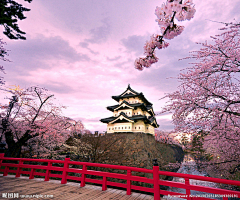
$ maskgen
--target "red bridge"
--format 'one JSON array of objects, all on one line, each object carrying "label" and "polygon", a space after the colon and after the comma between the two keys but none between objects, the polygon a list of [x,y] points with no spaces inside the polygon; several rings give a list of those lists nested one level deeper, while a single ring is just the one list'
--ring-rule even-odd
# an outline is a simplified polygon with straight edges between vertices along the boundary
[{"label": "red bridge", "polygon": [[[189,200],[196,199],[207,199],[212,200],[212,198],[202,197],[191,195],[191,191],[198,191],[222,197],[223,200],[226,200],[230,197],[240,198],[240,192],[230,190],[194,185],[190,185],[190,179],[224,184],[238,186],[240,186],[240,181],[237,181],[215,178],[185,174],[163,171],[159,171],[159,167],[156,162],[152,169],[148,169],[115,165],[92,163],[84,162],[70,161],[70,158],[65,158],[65,160],[35,159],[21,158],[10,158],[4,157],[4,154],[0,154],[0,172],[3,172],[3,176],[6,176],[10,173],[14,173],[16,178],[23,174],[29,175],[29,179],[34,179],[34,176],[40,176],[45,177],[45,181],[49,181],[51,177],[57,178],[61,180],[61,184],[66,184],[68,180],[80,181],[80,187],[84,187],[86,183],[102,184],[102,190],[106,191],[108,186],[112,186],[126,189],[126,194],[131,195],[132,190],[151,193],[154,195],[154,200],[160,200],[160,195],[164,195],[172,197],[176,197]],[[160,175],[179,177],[184,179],[185,183],[171,181],[161,180]],[[160,189],[160,185],[185,189],[185,194]],[[148,183],[150,187],[137,186],[132,183],[134,181],[144,183]],[[133,175],[136,172],[151,174],[149,178]],[[104,172],[103,169],[110,169],[123,171],[123,173]],[[111,178],[122,180],[123,183],[110,181]],[[96,168],[98,170],[90,170],[89,167]],[[86,175],[94,175],[90,178],[86,177]]]}]

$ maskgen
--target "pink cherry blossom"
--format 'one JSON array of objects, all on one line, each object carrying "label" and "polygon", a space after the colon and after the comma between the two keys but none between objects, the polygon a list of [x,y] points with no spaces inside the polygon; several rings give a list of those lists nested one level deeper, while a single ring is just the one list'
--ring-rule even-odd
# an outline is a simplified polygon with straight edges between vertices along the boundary
[{"label": "pink cherry blossom", "polygon": [[176,26],[173,28],[171,29],[173,30],[169,29],[168,29],[164,35],[164,38],[167,39],[172,39],[177,36],[181,34],[183,32],[184,28],[184,26]]},{"label": "pink cherry blossom", "polygon": [[[66,139],[73,134],[82,134],[84,131],[84,127],[82,123],[63,116],[62,113],[63,106],[55,105],[54,101],[54,94],[49,94],[46,89],[38,87],[31,87],[24,90],[19,88],[14,90],[4,89],[9,92],[16,97],[17,101],[11,110],[9,110],[9,106],[1,106],[0,111],[0,120],[8,118],[8,125],[5,131],[0,133],[3,134],[3,138],[6,142],[8,147],[7,156],[20,156],[21,151],[23,146],[27,146],[28,150],[30,149],[33,153],[44,151],[45,153],[53,151],[57,146],[61,146]],[[17,155],[13,154],[13,148],[17,149]],[[0,127],[3,128],[2,122]]]},{"label": "pink cherry blossom", "polygon": [[[178,0],[167,0],[167,2],[162,4],[161,8],[157,6],[155,10],[155,13],[157,17],[156,21],[157,21],[160,28],[161,34],[162,35],[156,35],[151,37],[150,41],[147,41],[144,47],[144,54],[147,56],[144,58],[139,58],[135,60],[135,68],[139,70],[143,70],[143,66],[144,67],[148,68],[149,67],[159,59],[154,55],[155,53],[155,49],[157,48],[159,49],[166,48],[169,44],[164,41],[163,38],[166,39],[172,39],[177,36],[181,34],[184,29],[184,27],[183,26],[179,26],[175,24],[174,19],[176,18],[178,21],[189,20],[194,16],[196,9],[195,11],[194,5],[191,0],[187,0],[182,3],[182,1]],[[153,59],[148,59],[151,57]]]},{"label": "pink cherry blossom", "polygon": [[240,69],[240,24],[234,24],[230,23],[222,29],[223,33],[212,38],[214,44],[202,43],[202,48],[198,51],[191,52],[190,58],[194,58],[198,61],[192,67],[187,69],[185,73],[181,73],[178,78],[181,83],[177,91],[166,95],[169,100],[166,106],[164,107],[163,112],[169,112],[173,111],[173,122],[175,125],[175,132],[187,132],[195,135],[201,132],[205,132],[203,147],[206,153],[212,155],[212,159],[208,167],[214,170],[219,170],[225,176],[229,177],[239,169],[240,163],[240,100],[240,81],[239,77]]}]

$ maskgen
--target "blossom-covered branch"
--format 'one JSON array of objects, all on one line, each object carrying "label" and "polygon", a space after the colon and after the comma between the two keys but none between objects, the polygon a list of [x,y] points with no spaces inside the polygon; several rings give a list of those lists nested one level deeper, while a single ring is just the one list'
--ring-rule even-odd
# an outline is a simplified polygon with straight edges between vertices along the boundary
[{"label": "blossom-covered branch", "polygon": [[143,66],[147,68],[158,61],[158,59],[155,54],[155,50],[156,48],[161,49],[168,47],[170,45],[163,39],[167,39],[169,40],[181,34],[184,29],[184,26],[180,26],[175,23],[173,19],[177,19],[179,21],[190,20],[194,16],[196,9],[195,11],[194,5],[191,0],[185,0],[184,2],[181,0],[167,0],[167,2],[160,7],[156,7],[155,13],[157,17],[157,21],[160,28],[162,34],[160,35],[152,35],[150,39],[150,41],[147,41],[144,47],[144,54],[147,56],[144,58],[137,58],[135,61],[135,68],[139,70],[143,70]]},{"label": "blossom-covered branch", "polygon": [[181,83],[177,91],[166,95],[169,100],[162,112],[169,112],[173,111],[173,121],[175,125],[175,132],[187,132],[195,134],[203,130],[206,134],[203,146],[207,153],[214,155],[212,161],[221,163],[225,164],[223,168],[231,168],[229,160],[240,160],[240,88],[240,81],[239,77],[240,67],[240,24],[230,24],[221,29],[223,33],[212,38],[213,44],[202,43],[202,48],[198,51],[192,52],[190,58],[194,58],[200,61],[196,63],[184,73],[181,73],[178,78]]}]

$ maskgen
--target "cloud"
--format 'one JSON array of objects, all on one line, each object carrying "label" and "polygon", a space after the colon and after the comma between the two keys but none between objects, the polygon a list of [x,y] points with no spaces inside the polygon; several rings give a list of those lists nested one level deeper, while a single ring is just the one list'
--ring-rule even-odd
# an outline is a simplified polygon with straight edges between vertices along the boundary
[{"label": "cloud", "polygon": [[140,55],[143,54],[143,47],[148,37],[148,36],[132,35],[126,38],[122,39],[121,42],[126,49],[131,52],[135,52],[136,55]]},{"label": "cloud", "polygon": [[178,85],[178,81],[176,79],[170,78],[168,79],[165,77],[176,76],[178,75],[178,71],[173,69],[169,68],[165,65],[166,66],[156,69],[146,70],[138,76],[131,79],[133,80],[130,81],[136,82],[140,80],[141,80],[141,84],[146,85],[149,87],[153,87],[157,89],[158,90],[166,92],[174,91],[175,90],[177,85]]},{"label": "cloud", "polygon": [[91,123],[96,123],[97,122],[98,123],[100,119],[98,118],[100,117],[94,118],[83,118],[79,117],[81,118],[76,118],[76,120],[79,120],[84,121],[88,123],[93,122]]},{"label": "cloud", "polygon": [[87,55],[78,53],[77,52],[74,48],[70,46],[68,42],[59,36],[51,37],[45,37],[42,35],[40,35],[36,38],[35,38],[27,40],[24,46],[17,46],[17,51],[19,51],[15,53],[21,56],[23,54],[27,54],[30,58],[47,59],[61,59],[69,61],[89,60],[87,59],[89,59]]},{"label": "cloud", "polygon": [[80,42],[79,45],[80,46],[84,48],[88,48],[89,44],[90,43],[84,42]]},{"label": "cloud", "polygon": [[[6,70],[5,80],[13,84],[20,84],[27,87],[33,84],[42,84],[44,79],[46,81],[45,83],[56,91],[61,91],[60,80],[59,78],[57,82],[48,82],[52,75],[58,73],[64,73],[77,62],[91,61],[87,54],[82,53],[78,53],[73,47],[71,47],[68,41],[58,36],[54,37],[44,37],[43,35],[39,35],[35,38],[29,38],[25,41],[10,41],[8,45],[9,49],[12,49],[9,53],[11,62],[5,62],[4,66]],[[64,91],[68,91],[71,89],[69,88]]]},{"label": "cloud", "polygon": [[74,92],[75,91],[74,88],[68,85],[61,82],[58,82],[49,80],[47,81],[41,86],[43,86],[54,93],[62,94],[66,94],[71,95],[73,91]]},{"label": "cloud", "polygon": [[20,73],[28,73],[38,68],[51,68],[54,62],[59,64],[59,62],[66,63],[71,63],[79,61],[89,61],[90,59],[87,55],[83,53],[78,53],[74,48],[70,46],[68,42],[62,38],[58,36],[54,37],[45,37],[42,35],[40,35],[36,38],[30,38],[25,41],[13,42],[9,43],[9,48],[11,49],[9,57],[12,62],[10,63],[6,63],[7,68],[9,68]]},{"label": "cloud", "polygon": [[107,60],[110,61],[116,61],[120,59],[122,57],[120,56],[115,56],[117,57],[111,58],[107,57]]},{"label": "cloud", "polygon": [[94,43],[98,43],[107,42],[105,41],[109,38],[108,37],[111,33],[111,27],[109,23],[109,20],[106,18],[105,18],[101,20],[102,24],[102,26],[97,27],[90,30],[90,38],[84,40],[87,42]]},{"label": "cloud", "polygon": [[86,49],[91,53],[95,55],[98,55],[100,53],[96,51],[95,51],[90,48],[89,47],[89,42],[81,42],[80,41],[79,46]]},{"label": "cloud", "polygon": [[164,119],[157,119],[157,123],[159,124],[159,129],[161,130],[170,131],[174,129],[174,125],[172,124],[172,120]]}]

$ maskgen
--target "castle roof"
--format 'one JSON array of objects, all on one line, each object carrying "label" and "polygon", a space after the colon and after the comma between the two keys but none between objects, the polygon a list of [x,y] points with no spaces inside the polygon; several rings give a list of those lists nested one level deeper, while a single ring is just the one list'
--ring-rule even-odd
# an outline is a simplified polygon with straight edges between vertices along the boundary
[{"label": "castle roof", "polygon": [[145,123],[150,124],[156,128],[159,127],[159,126],[156,121],[155,117],[147,118],[146,116],[142,115],[135,115],[131,117],[127,116],[125,113],[121,112],[119,116],[115,117],[111,117],[102,119],[100,121],[104,123],[110,123],[108,124],[115,123],[116,123],[133,122],[131,123],[136,122],[139,120],[143,120]]},{"label": "castle roof", "polygon": [[129,108],[132,109],[136,109],[140,107],[143,111],[148,111],[150,114],[155,115],[152,108],[152,105],[146,105],[143,103],[139,103],[131,104],[124,100],[120,105],[108,106],[107,108],[108,110],[113,112],[116,111],[123,109]]},{"label": "castle roof", "polygon": [[118,102],[119,102],[120,99],[134,97],[138,97],[142,99],[147,105],[151,105],[153,104],[149,102],[144,96],[142,92],[140,93],[137,92],[133,90],[130,86],[130,84],[129,84],[126,90],[120,95],[116,96],[112,96],[112,98]]}]

